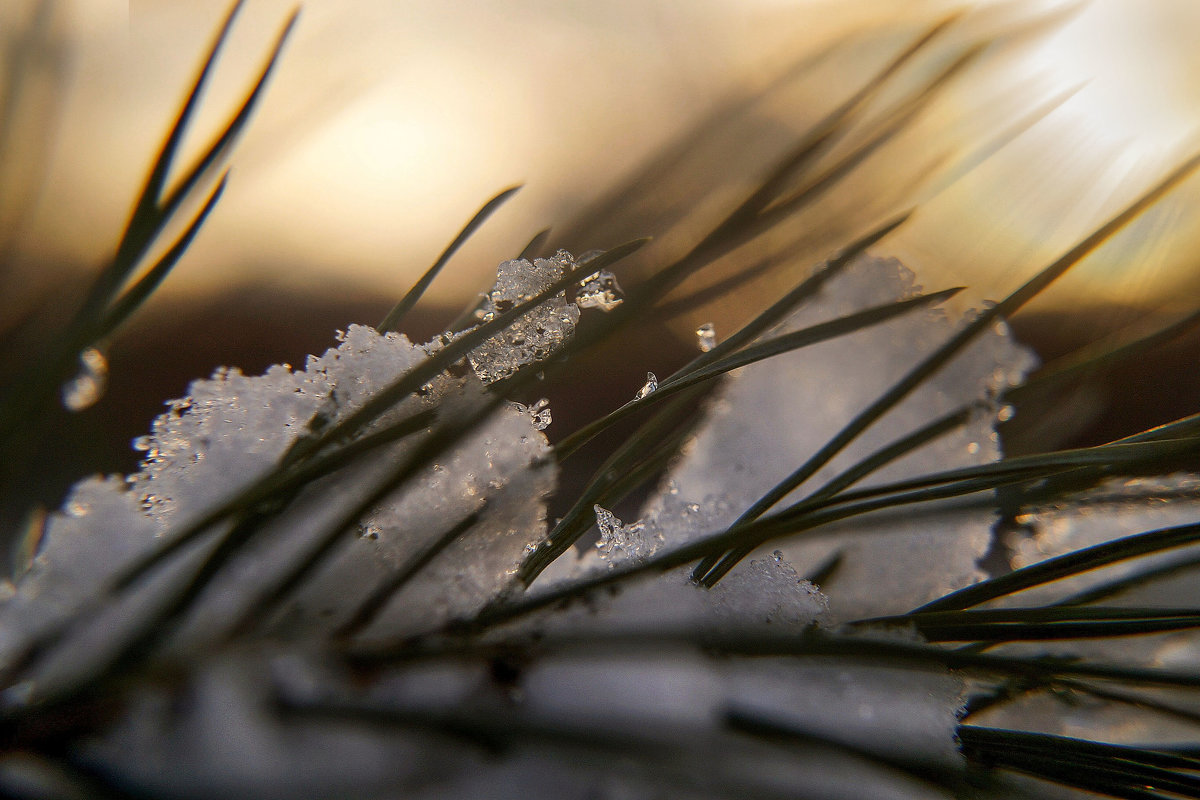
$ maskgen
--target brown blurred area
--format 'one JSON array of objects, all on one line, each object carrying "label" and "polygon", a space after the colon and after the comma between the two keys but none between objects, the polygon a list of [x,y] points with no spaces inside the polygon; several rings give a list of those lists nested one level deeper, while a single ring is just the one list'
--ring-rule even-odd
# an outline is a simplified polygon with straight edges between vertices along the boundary
[{"label": "brown blurred area", "polygon": [[[131,470],[136,458],[128,443],[189,381],[231,364],[250,374],[331,347],[336,328],[379,321],[485,199],[515,182],[526,186],[462,251],[405,329],[418,342],[440,331],[538,229],[552,226],[551,245],[581,252],[652,234],[656,241],[620,274],[628,290],[701,237],[805,131],[959,3],[798,2],[513,0],[404,2],[311,0],[249,131],[233,153],[231,186],[200,237],[165,286],[109,345],[110,389],[95,407],[62,416],[32,488],[49,504],[81,474]],[[577,372],[584,380],[548,386],[557,437],[629,399],[649,370],[664,376],[692,355],[695,325],[709,320],[728,333],[847,240],[916,205],[915,218],[875,250],[900,257],[928,289],[968,285],[954,313],[1009,292],[1199,145],[1200,71],[1186,32],[1200,29],[1200,5],[1168,0],[1132,4],[1108,1],[1077,8],[1059,3],[971,3],[934,47],[883,92],[823,161],[863,158],[793,221],[723,258]],[[0,5],[0,325],[11,334],[2,350],[9,368],[36,347],[114,246],[146,170],[227,4],[208,0],[14,0]],[[1050,360],[1129,325],[1164,323],[1196,308],[1196,181],[1190,181],[1011,322],[1017,335]],[[1005,433],[1010,453],[1102,441],[1195,411],[1200,392],[1194,365],[1200,338],[1194,332],[1021,411]],[[250,0],[237,23],[184,155],[195,154],[239,98],[291,4],[281,0]],[[881,137],[908,97],[980,41],[988,46],[893,132]],[[655,165],[632,190],[626,182],[646,164]]]}]

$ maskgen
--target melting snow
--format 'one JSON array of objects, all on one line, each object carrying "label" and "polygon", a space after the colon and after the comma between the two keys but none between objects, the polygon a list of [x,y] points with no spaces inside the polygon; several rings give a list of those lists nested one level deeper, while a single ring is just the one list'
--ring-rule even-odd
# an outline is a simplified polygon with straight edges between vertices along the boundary
[{"label": "melting snow", "polygon": [[[831,436],[952,334],[957,326],[939,309],[929,309],[749,366],[728,377],[709,405],[708,415],[669,474],[669,489],[661,489],[642,510],[642,517],[661,531],[669,546],[724,527],[825,444]],[[940,595],[984,577],[976,562],[989,548],[993,518],[991,511],[958,510],[946,504],[926,504],[897,514],[879,513],[823,527],[818,534],[768,545],[761,553],[777,549],[803,573],[843,550],[843,562],[830,586],[823,586],[833,612],[843,619],[902,613]],[[870,453],[947,412],[991,397],[1022,380],[1035,361],[1001,329],[985,333],[880,420],[783,503],[795,501]],[[862,256],[842,274],[830,280],[819,298],[796,311],[772,333],[778,334],[917,293],[912,274],[894,260]],[[875,472],[863,486],[997,459],[1000,455],[992,411],[974,416],[964,429],[944,436]],[[676,513],[682,499],[713,509],[703,528]]]}]

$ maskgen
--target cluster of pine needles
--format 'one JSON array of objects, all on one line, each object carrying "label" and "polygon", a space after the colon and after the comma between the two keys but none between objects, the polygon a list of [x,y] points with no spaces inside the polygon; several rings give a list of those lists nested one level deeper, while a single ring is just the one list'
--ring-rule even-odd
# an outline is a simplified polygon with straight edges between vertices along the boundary
[{"label": "cluster of pine needles", "polygon": [[[1113,477],[1165,473],[1194,454],[1200,438],[1200,414],[1098,446],[1039,453],[858,488],[862,478],[968,422],[979,409],[966,405],[883,447],[796,502],[779,504],[984,332],[1010,317],[1200,168],[1197,154],[1004,298],[981,312],[839,430],[829,431],[826,444],[726,528],[548,592],[527,596],[522,590],[593,528],[595,504],[610,508],[657,480],[692,430],[702,401],[730,370],[855,331],[945,300],[955,288],[879,306],[781,336],[762,337],[863,253],[906,223],[908,212],[895,213],[845,238],[832,257],[725,340],[662,380],[654,391],[558,439],[553,455],[565,463],[615,424],[639,424],[611,453],[514,577],[513,587],[477,614],[433,633],[366,650],[353,644],[353,628],[325,646],[355,670],[441,657],[526,661],[556,648],[600,647],[600,641],[507,641],[494,635],[499,626],[555,604],[647,574],[690,566],[695,583],[712,588],[751,550],[868,512],[960,497],[1010,517],[1023,508],[1066,500]],[[221,544],[113,656],[67,691],[2,711],[0,741],[4,749],[60,763],[82,791],[120,798],[124,790],[72,762],[71,745],[119,714],[122,694],[165,668],[155,654],[214,576],[308,485],[382,446],[422,432],[423,440],[356,509],[328,530],[330,548],[372,507],[445,455],[501,404],[547,374],[569,374],[574,359],[642,316],[660,313],[697,272],[809,210],[914,119],[946,83],[978,56],[984,44],[968,48],[887,110],[867,137],[831,160],[827,155],[903,68],[938,42],[952,19],[929,29],[861,88],[800,136],[750,194],[706,234],[635,283],[620,307],[582,328],[555,363],[527,366],[490,388],[490,399],[469,418],[447,421],[427,412],[364,433],[380,416],[535,307],[604,267],[618,270],[651,251],[642,238],[595,253],[535,297],[464,331],[353,413],[335,422],[315,418],[273,471],[177,531],[108,586],[110,597],[119,597],[197,538],[223,526]],[[731,633],[706,635],[698,644],[711,653],[728,656],[837,656],[954,670],[975,689],[958,729],[959,744],[977,782],[1010,772],[1118,798],[1200,797],[1200,747],[1122,745],[972,724],[975,715],[1030,694],[1097,699],[1200,724],[1197,712],[1171,702],[1182,692],[1200,692],[1200,673],[997,650],[1012,642],[1095,640],[1200,628],[1200,608],[1106,607],[1105,600],[1167,574],[1162,565],[1129,573],[1084,595],[1030,607],[983,607],[990,602],[1118,563],[1128,563],[1200,542],[1199,522],[1146,531],[1020,568],[956,591],[899,617],[860,623],[908,625],[921,636],[910,641],[853,636],[856,625],[789,636]],[[114,253],[76,309],[25,373],[6,376],[0,400],[0,447],[7,481],[49,441],[44,414],[79,368],[79,353],[108,342],[171,272],[219,201],[228,175],[213,176],[259,102],[295,18],[289,19],[261,71],[228,123],[192,163],[180,165],[180,147],[240,2],[225,21],[165,140]],[[548,740],[561,747],[614,747],[582,720],[577,730],[547,730],[516,720],[464,715],[389,716],[383,709],[315,704],[290,707],[281,700],[279,712],[437,731],[503,748],[507,742]],[[1024,399],[1112,367],[1190,329],[1199,319],[1193,314],[1165,328],[1060,360],[998,399],[1021,408]],[[576,224],[581,231],[616,207],[635,207],[694,146],[732,112],[724,106]],[[463,243],[516,189],[487,203],[378,327],[398,331],[423,294]],[[803,744],[811,735],[747,713],[731,713],[724,724],[743,735]],[[2,542],[15,581],[38,553],[38,525],[5,529]],[[467,519],[401,569],[386,591],[397,592],[472,520]],[[59,626],[2,674],[4,687],[19,685],[26,670],[66,632]],[[965,792],[962,775],[943,775],[926,765],[890,763],[888,767]],[[277,587],[277,599],[303,580],[329,551],[319,547]],[[38,517],[11,484],[0,493],[17,518]],[[652,647],[671,643],[669,631],[651,641],[620,633],[604,644]],[[551,238],[548,230],[534,237],[521,257],[544,255]],[[720,286],[728,292],[763,268],[754,264]],[[838,569],[836,559],[809,575],[819,581]],[[997,138],[1010,139],[1034,121],[1031,116]],[[165,232],[182,224],[182,235],[163,246]],[[783,247],[771,267],[790,257]]]}]

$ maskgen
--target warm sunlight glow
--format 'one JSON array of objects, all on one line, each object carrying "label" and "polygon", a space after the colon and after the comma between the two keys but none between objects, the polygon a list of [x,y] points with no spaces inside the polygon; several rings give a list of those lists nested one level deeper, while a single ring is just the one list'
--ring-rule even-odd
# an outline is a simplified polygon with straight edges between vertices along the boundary
[{"label": "warm sunlight glow", "polygon": [[[898,8],[887,2],[638,3],[476,3],[307,0],[298,32],[236,157],[230,191],[166,291],[220,287],[255,273],[261,280],[319,282],[330,275],[391,294],[402,291],[484,199],[510,184],[525,183],[521,197],[480,234],[479,252],[510,252],[535,230],[563,219],[695,117],[740,77],[763,74],[762,64],[779,64],[778,52],[813,50],[847,32],[885,29],[906,16],[913,29],[945,13],[951,3],[931,0]],[[964,117],[991,110],[990,127],[965,124],[960,139],[920,140],[900,161],[929,162],[941,147],[966,149],[1027,107],[1074,86],[1078,91],[1031,130],[932,199],[895,246],[923,274],[969,284],[986,296],[1010,289],[1017,263],[1031,269],[1069,244],[1185,155],[1200,127],[1200,61],[1192,40],[1200,25],[1200,5],[1189,0],[1093,0],[1036,40],[1027,41],[966,84],[948,89],[944,104]],[[154,147],[224,5],[201,0],[70,3],[56,30],[74,56],[64,64],[71,82],[61,104],[62,124],[40,208],[28,230],[32,243],[57,263],[93,262],[111,246]],[[1166,223],[1184,212],[1168,203],[1086,270],[1089,291],[1129,299],[1130,282],[1177,287],[1191,278],[1159,252],[1179,234]],[[217,128],[290,6],[285,0],[248,3],[206,102],[201,128]],[[1003,117],[989,102],[991,90],[1019,99]],[[1036,12],[1064,3],[978,4]],[[486,276],[481,268],[460,277],[473,288]],[[430,296],[464,291],[442,280]],[[807,14],[805,25],[786,21]]]}]

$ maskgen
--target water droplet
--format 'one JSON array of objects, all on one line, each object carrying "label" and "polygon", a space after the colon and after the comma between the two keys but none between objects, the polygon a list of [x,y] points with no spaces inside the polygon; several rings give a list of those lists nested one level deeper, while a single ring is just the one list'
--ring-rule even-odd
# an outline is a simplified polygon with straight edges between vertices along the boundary
[{"label": "water droplet", "polygon": [[78,518],[86,516],[90,510],[90,506],[86,502],[76,499],[74,499],[67,503],[64,509],[69,516]]},{"label": "water droplet", "polygon": [[135,438],[132,442],[132,448],[137,451],[144,452],[149,451],[152,445],[152,441],[151,437],[147,435],[143,435]]},{"label": "water droplet", "polygon": [[79,354],[79,370],[75,377],[62,386],[62,404],[70,411],[79,412],[95,404],[102,396],[107,386],[108,364],[103,352],[93,347],[88,347]]},{"label": "water droplet", "polygon": [[580,309],[591,308],[597,308],[605,312],[611,311],[623,302],[623,294],[614,274],[606,270],[601,270],[589,276],[580,282],[575,302]]},{"label": "water droplet", "polygon": [[969,454],[976,454],[980,451],[980,446],[978,442],[971,442],[967,445],[966,449]]},{"label": "water droplet", "polygon": [[1002,423],[1011,420],[1015,413],[1015,408],[1011,405],[1004,405],[998,410],[996,420]]},{"label": "water droplet", "polygon": [[648,396],[658,389],[658,380],[653,372],[648,372],[646,382],[636,394],[635,399],[639,400]]},{"label": "water droplet", "polygon": [[378,540],[382,532],[381,527],[374,523],[369,523],[359,526],[359,532],[360,538],[373,541]]},{"label": "water droplet", "polygon": [[702,352],[708,352],[714,349],[717,344],[714,324],[709,322],[701,325],[695,331],[697,338],[697,345]]}]

